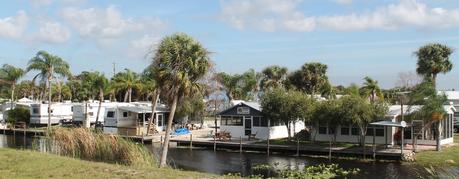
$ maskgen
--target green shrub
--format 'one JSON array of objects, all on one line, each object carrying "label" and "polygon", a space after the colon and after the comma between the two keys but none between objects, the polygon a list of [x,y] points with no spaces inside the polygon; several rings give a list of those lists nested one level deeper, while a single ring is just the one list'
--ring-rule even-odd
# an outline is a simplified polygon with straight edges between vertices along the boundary
[{"label": "green shrub", "polygon": [[28,125],[30,121],[30,110],[26,108],[22,108],[18,107],[7,111],[7,117],[6,121],[9,123],[22,122],[26,122]]},{"label": "green shrub", "polygon": [[322,164],[315,166],[306,166],[303,170],[293,169],[277,169],[273,166],[267,164],[257,165],[257,166],[253,167],[252,172],[252,178],[349,178],[354,175],[357,175],[360,171],[360,169],[352,169],[346,170],[340,167],[336,164],[332,164],[328,165]]}]

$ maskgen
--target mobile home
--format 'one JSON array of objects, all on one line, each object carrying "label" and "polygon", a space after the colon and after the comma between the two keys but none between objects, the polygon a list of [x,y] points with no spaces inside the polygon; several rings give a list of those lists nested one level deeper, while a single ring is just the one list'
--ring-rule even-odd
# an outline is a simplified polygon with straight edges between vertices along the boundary
[{"label": "mobile home", "polygon": [[[234,105],[218,114],[220,119],[220,131],[225,131],[230,133],[232,137],[238,138],[240,137],[247,138],[252,135],[255,135],[255,138],[260,139],[270,139],[283,138],[288,137],[288,131],[285,125],[280,123],[275,122],[265,118],[263,118],[261,111],[260,104],[255,102],[247,102],[238,100],[233,102]],[[304,129],[306,127],[302,121],[298,121],[291,124],[292,125],[291,134],[298,132]]]},{"label": "mobile home", "polygon": [[[85,120],[86,116],[88,118],[89,124],[95,124],[99,108],[100,101],[88,101],[88,102],[84,102],[79,104],[75,104],[73,107],[73,122],[77,124],[83,124]],[[127,106],[131,104],[127,103],[117,102],[103,101],[100,107],[99,117],[98,121],[102,124],[104,123],[104,118],[105,110],[108,108],[113,108],[119,106]]]}]

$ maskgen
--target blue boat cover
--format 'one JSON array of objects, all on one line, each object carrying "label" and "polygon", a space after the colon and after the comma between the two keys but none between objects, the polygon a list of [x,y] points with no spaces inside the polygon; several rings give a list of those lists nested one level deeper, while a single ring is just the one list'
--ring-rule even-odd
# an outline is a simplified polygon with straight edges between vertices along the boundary
[{"label": "blue boat cover", "polygon": [[182,135],[189,134],[190,133],[188,129],[186,128],[177,128],[174,133],[173,135]]}]

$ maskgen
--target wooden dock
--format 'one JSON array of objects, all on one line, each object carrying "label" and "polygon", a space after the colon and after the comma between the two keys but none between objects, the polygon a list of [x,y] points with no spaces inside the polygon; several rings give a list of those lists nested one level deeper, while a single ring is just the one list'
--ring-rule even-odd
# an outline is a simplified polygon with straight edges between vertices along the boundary
[{"label": "wooden dock", "polygon": [[29,128],[23,129],[19,128],[15,129],[8,128],[6,129],[0,129],[0,133],[2,134],[9,135],[18,135],[35,136],[43,136],[45,134],[45,130],[43,129]]},{"label": "wooden dock", "polygon": [[[296,147],[298,146],[276,145],[269,145],[269,153],[280,154],[297,155],[295,154],[304,155],[316,155],[329,156],[329,148],[321,146],[304,146]],[[267,144],[251,143],[244,143],[237,141],[230,142],[216,141],[216,147],[219,151],[223,149],[247,152],[245,151],[268,153],[268,148]],[[375,153],[376,159],[393,160],[401,160],[401,153],[400,149],[392,149],[378,148]],[[358,157],[363,157],[363,150],[357,147],[355,148],[344,148],[336,147],[332,149],[332,155],[335,156]],[[176,142],[178,146],[190,146],[190,143],[194,147],[200,147],[209,148],[213,149],[214,145],[214,141],[210,140],[196,140],[191,143],[190,140],[180,139],[171,139],[171,142]],[[366,158],[373,158],[373,152],[371,147],[367,147],[366,152]],[[405,152],[410,152],[409,150],[405,150]]]}]

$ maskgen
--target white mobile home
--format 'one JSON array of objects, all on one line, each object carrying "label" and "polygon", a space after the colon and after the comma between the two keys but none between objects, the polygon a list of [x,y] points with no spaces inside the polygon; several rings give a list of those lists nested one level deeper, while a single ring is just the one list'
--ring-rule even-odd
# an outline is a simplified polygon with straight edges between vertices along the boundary
[{"label": "white mobile home", "polygon": [[[232,137],[240,138],[239,137],[247,138],[251,135],[255,135],[255,138],[260,139],[270,139],[283,138],[288,137],[288,131],[285,125],[271,121],[267,119],[262,117],[260,106],[258,103],[252,102],[237,101],[237,103],[231,107],[219,113],[220,121],[220,131],[225,131],[230,133]],[[304,129],[306,127],[302,121],[299,121],[292,124],[291,135]]]},{"label": "white mobile home", "polygon": [[[151,104],[138,104],[140,103],[126,106],[121,106],[106,108],[104,116],[104,133],[117,133],[123,135],[137,135],[146,134],[147,127],[148,123],[151,119],[152,115],[152,109]],[[154,113],[155,117],[154,121],[152,121],[154,126],[152,127],[158,131],[163,131],[165,122],[169,114],[169,109],[163,104],[158,104]]]},{"label": "white mobile home", "polygon": [[[73,107],[74,103],[69,102],[65,102],[63,103],[52,103],[51,106],[51,124],[59,124],[59,123],[71,121],[73,117]],[[30,124],[43,125],[48,123],[48,105],[50,104],[44,103],[37,103],[35,104],[31,104],[31,108],[30,112],[31,116],[30,120]]]},{"label": "white mobile home", "polygon": [[[393,145],[397,143],[397,136],[400,136],[401,128],[386,126],[369,126],[367,130],[367,136],[365,140],[366,143],[373,143],[373,136],[375,136],[375,144],[382,144]],[[435,136],[433,133],[432,128],[427,128],[423,131],[420,131],[423,125],[423,121],[416,121],[408,123],[408,127],[404,128],[404,143],[412,143],[411,139],[412,139],[414,135],[418,136],[417,144],[426,145],[435,145]],[[360,143],[360,130],[358,126],[350,124],[338,127],[336,137],[336,142],[355,143]],[[453,142],[453,115],[455,111],[454,106],[446,105],[444,107],[448,115],[444,117],[441,123],[443,131],[441,137],[441,144],[448,144]],[[315,140],[320,141],[329,141],[330,137],[334,135],[334,131],[325,124],[320,124],[318,129],[312,127],[311,133],[313,138],[315,132]],[[389,107],[389,111],[385,118],[379,121],[396,124],[401,122],[401,105],[393,105]],[[403,113],[405,115],[420,109],[423,106],[404,106]],[[410,131],[415,131],[414,134]]]}]

